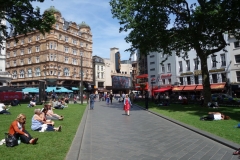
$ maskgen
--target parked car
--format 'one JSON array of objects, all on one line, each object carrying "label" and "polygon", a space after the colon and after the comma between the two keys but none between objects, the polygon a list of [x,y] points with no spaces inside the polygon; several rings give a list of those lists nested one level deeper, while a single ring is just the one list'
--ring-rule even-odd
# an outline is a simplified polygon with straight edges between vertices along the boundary
[{"label": "parked car", "polygon": [[216,94],[212,94],[212,100],[214,101],[218,101],[233,102],[240,102],[240,99],[238,98],[234,98],[231,96],[227,94],[215,93]]}]

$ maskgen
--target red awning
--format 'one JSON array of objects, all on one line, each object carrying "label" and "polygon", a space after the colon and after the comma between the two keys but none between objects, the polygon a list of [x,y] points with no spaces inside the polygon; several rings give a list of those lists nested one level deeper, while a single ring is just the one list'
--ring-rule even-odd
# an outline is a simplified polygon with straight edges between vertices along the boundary
[{"label": "red awning", "polygon": [[[135,90],[137,90],[141,91],[142,89],[140,86],[140,84],[136,84],[135,86]],[[146,88],[145,86],[144,90],[148,90],[148,82],[145,82]]]},{"label": "red awning", "polygon": [[153,90],[153,92],[163,92],[173,89],[170,87],[163,87],[165,88],[156,89],[158,90]]},{"label": "red awning", "polygon": [[177,92],[178,91],[182,91],[184,87],[185,86],[176,86],[172,88],[172,91]]},{"label": "red awning", "polygon": [[138,79],[145,78],[148,78],[148,74],[143,74],[135,77]]},{"label": "red awning", "polygon": [[183,90],[184,91],[192,91],[196,89],[197,85],[186,85]]},{"label": "red awning", "polygon": [[173,75],[171,74],[162,74],[161,77],[162,79],[171,77]]},{"label": "red awning", "polygon": [[203,86],[201,85],[197,85],[196,89],[194,90],[203,90]]},{"label": "red awning", "polygon": [[221,83],[211,84],[211,87],[210,85],[211,89],[224,89],[226,83],[224,82],[225,83]]}]

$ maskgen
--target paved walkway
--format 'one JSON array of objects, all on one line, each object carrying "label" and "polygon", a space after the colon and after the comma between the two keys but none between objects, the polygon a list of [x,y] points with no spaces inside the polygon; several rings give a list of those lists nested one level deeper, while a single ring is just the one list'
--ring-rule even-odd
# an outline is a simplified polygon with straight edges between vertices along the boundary
[{"label": "paved walkway", "polygon": [[[124,115],[124,111],[122,109],[123,103],[119,103],[115,100],[112,105],[108,105],[104,102],[95,102],[95,106],[94,110],[87,109],[84,114],[83,118],[68,154],[65,160],[234,160],[239,158],[236,156],[232,155],[235,147],[239,148],[237,144],[228,141],[212,135],[182,124],[176,124],[175,121],[170,121],[165,118],[142,109],[136,106],[130,111],[130,116]],[[227,144],[227,146],[222,144]]]}]

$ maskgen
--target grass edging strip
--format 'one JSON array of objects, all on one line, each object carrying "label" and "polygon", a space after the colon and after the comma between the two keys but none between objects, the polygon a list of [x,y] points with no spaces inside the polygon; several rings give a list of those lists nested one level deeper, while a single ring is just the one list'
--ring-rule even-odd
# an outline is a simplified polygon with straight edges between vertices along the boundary
[{"label": "grass edging strip", "polygon": [[143,107],[136,104],[133,104],[136,106],[153,114],[165,119],[166,120],[167,120],[181,126],[185,128],[201,135],[215,141],[219,143],[235,150],[239,149],[239,144],[237,144],[228,140],[222,138],[218,136],[214,135],[210,133],[199,129],[195,127],[193,127],[184,123],[182,123],[178,121],[162,115],[158,113],[148,110],[147,110]]},{"label": "grass edging strip", "polygon": [[87,117],[89,108],[88,107],[88,103],[85,109],[84,113],[80,122],[80,124],[75,135],[70,148],[65,158],[65,160],[78,160],[80,155],[80,153],[82,142],[83,137],[85,129]]}]

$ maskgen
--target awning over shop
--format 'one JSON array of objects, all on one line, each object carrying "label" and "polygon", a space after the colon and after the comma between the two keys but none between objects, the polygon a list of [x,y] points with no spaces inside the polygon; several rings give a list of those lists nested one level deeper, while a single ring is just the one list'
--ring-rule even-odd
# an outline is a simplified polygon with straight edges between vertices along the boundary
[{"label": "awning over shop", "polygon": [[195,88],[196,91],[203,90],[203,86],[201,85],[197,85],[196,90]]},{"label": "awning over shop", "polygon": [[225,83],[221,83],[211,84],[211,87],[210,85],[211,89],[224,89],[226,83],[224,82]]},{"label": "awning over shop", "polygon": [[172,91],[177,92],[178,91],[182,91],[184,87],[185,86],[176,86],[172,88]]},{"label": "awning over shop", "polygon": [[135,77],[138,79],[145,78],[148,78],[148,74],[143,74]]},{"label": "awning over shop", "polygon": [[172,89],[172,87],[163,87],[165,88],[156,89],[158,90],[154,90],[152,91],[156,93],[157,92],[164,92]]},{"label": "awning over shop", "polygon": [[197,85],[186,85],[183,89],[183,91],[194,91],[196,89]]},{"label": "awning over shop", "polygon": [[[135,86],[135,90],[137,90],[141,91],[142,89],[140,85],[141,84],[136,84]],[[145,86],[146,85],[144,89],[144,90],[148,90],[148,82],[145,82]]]}]

